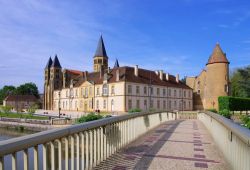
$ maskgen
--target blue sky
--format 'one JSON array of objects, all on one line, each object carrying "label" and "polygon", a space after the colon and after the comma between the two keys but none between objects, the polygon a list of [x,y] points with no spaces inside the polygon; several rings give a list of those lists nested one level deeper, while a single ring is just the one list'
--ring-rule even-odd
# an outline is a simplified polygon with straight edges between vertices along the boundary
[{"label": "blue sky", "polygon": [[63,68],[92,71],[92,60],[100,34],[103,35],[109,59],[110,66],[113,66],[115,58],[119,59],[120,65],[126,65],[133,66],[137,64],[141,67],[156,70],[162,69],[171,74],[179,73],[182,77],[186,75],[190,76],[197,75],[205,65],[216,43],[219,42],[231,63],[230,69],[250,65],[250,2],[246,0],[180,0],[168,1],[146,0],[142,1],[136,0],[71,0],[0,0],[0,87],[7,85],[18,85],[27,82],[33,82],[37,84],[41,92],[43,88],[43,71],[49,57],[57,54]]}]

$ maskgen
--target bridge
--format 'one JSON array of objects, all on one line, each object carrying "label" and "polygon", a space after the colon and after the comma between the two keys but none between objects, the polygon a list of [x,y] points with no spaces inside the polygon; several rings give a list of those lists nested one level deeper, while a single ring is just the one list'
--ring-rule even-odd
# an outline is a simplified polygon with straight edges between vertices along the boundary
[{"label": "bridge", "polygon": [[187,114],[166,112],[144,113],[137,113],[114,117],[72,126],[64,128],[51,130],[0,142],[0,170],[7,169],[35,169],[49,169],[53,170],[58,169],[77,169],[111,169],[115,170],[136,169],[199,169],[203,168],[210,169],[225,169],[250,170],[250,131],[217,114],[207,111],[203,111],[195,114]]}]

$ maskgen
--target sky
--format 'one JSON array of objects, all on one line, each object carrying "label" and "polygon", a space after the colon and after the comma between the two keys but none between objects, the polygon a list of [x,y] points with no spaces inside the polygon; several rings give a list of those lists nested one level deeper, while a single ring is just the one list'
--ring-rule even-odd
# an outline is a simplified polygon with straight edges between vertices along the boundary
[{"label": "sky", "polygon": [[117,58],[121,66],[132,66],[137,65],[141,68],[156,70],[163,70],[173,75],[180,74],[181,77],[198,75],[205,65],[216,43],[219,42],[230,63],[230,69],[246,66],[250,64],[250,0],[244,0],[142,0],[63,0],[0,0],[0,88],[6,85],[19,85],[28,82],[36,83],[41,93],[43,91],[44,75],[44,69],[49,57],[54,57],[56,53],[63,68],[92,71],[93,58],[100,35],[103,36],[111,68]]}]

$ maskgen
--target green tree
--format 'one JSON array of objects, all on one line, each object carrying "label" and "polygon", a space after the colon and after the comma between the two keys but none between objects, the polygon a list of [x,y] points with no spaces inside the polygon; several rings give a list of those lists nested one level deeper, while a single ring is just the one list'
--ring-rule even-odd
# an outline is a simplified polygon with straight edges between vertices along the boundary
[{"label": "green tree", "polygon": [[16,94],[21,95],[33,95],[37,97],[38,98],[39,98],[39,94],[38,89],[36,85],[37,84],[31,83],[27,83],[23,84],[16,88]]},{"label": "green tree", "polygon": [[16,93],[15,92],[16,88],[13,86],[5,86],[1,89],[0,90],[0,104],[3,104],[3,100],[10,94]]},{"label": "green tree", "polygon": [[240,68],[233,72],[232,76],[231,77],[231,84],[232,96],[237,97],[250,97],[250,66],[244,68]]}]

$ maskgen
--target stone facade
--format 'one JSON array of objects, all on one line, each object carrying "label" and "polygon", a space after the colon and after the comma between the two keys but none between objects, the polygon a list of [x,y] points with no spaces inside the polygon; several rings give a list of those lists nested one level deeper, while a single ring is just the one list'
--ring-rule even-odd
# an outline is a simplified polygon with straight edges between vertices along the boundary
[{"label": "stone facade", "polygon": [[193,89],[194,95],[194,109],[196,110],[213,109],[217,109],[218,111],[218,97],[221,96],[228,96],[230,91],[229,74],[229,63],[226,57],[226,55],[221,49],[219,44],[216,44],[212,54],[209,59],[204,70],[201,71],[200,75],[199,75],[195,77],[187,77],[186,82],[186,83],[189,87]]},{"label": "stone facade", "polygon": [[132,109],[138,108],[145,111],[148,110],[193,110],[193,94],[192,89],[180,81],[178,75],[174,76],[163,72],[162,70],[158,71],[147,70],[137,67],[139,66],[132,67],[124,66],[120,67],[117,59],[114,68],[108,68],[108,60],[102,36],[99,41],[97,49],[93,59],[94,63],[93,64],[94,72],[72,70],[70,69],[62,69],[57,56],[53,61],[50,59],[45,69],[45,83],[44,108],[48,110],[77,111],[84,111],[89,112],[99,110],[103,112],[126,112]]}]

